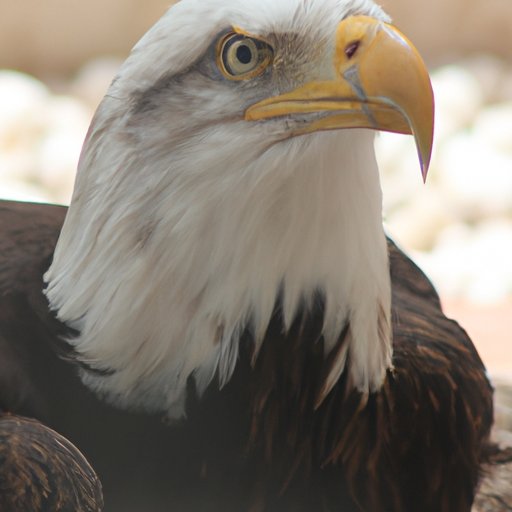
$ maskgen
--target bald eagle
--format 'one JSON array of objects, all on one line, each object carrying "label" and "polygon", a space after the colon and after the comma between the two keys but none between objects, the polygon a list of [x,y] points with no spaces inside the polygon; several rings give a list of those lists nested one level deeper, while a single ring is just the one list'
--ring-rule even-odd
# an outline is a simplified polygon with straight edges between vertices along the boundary
[{"label": "bald eagle", "polygon": [[[70,208],[4,202],[1,207],[0,334],[0,410],[34,418],[67,436],[88,457],[103,483],[107,511],[274,511],[461,512],[470,510],[487,450],[492,417],[492,389],[479,356],[461,327],[443,315],[437,294],[422,272],[384,235],[381,193],[373,146],[375,129],[413,134],[425,179],[432,145],[433,97],[426,67],[410,42],[371,0],[181,0],[138,42],[99,106],[84,143]],[[10,497],[20,493],[1,472],[0,485]]]}]

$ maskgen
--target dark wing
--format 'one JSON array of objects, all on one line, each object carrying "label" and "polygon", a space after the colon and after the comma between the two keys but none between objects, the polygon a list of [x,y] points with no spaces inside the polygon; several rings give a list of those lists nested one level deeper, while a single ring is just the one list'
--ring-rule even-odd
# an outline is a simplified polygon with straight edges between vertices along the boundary
[{"label": "dark wing", "polygon": [[[394,244],[389,243],[393,292],[394,371],[388,378],[383,391],[370,402],[364,414],[365,425],[360,432],[371,432],[372,414],[377,420],[378,438],[364,451],[377,467],[380,477],[369,477],[370,492],[365,495],[371,505],[385,501],[388,510],[445,511],[463,511],[470,510],[493,419],[492,389],[481,361],[471,341],[457,323],[444,317],[436,292],[423,274]],[[354,460],[354,464],[347,463],[352,472],[353,488],[357,488],[364,466]],[[359,496],[365,491],[360,487]]]},{"label": "dark wing", "polygon": [[[377,512],[461,512],[470,510],[487,446],[493,415],[492,389],[481,361],[471,341],[457,323],[444,316],[437,293],[422,272],[390,241],[389,246],[393,296],[394,370],[389,373],[382,391],[367,397],[350,390],[343,376],[318,409],[314,409],[316,396],[325,374],[321,343],[322,301],[318,301],[317,308],[298,319],[289,333],[285,335],[278,309],[252,374],[252,390],[251,453],[267,471],[268,486],[260,493],[259,501],[271,504],[267,510],[296,510],[312,510],[311,506],[322,504],[324,510],[342,510]],[[309,505],[285,505],[289,496],[302,496],[297,501]]]},{"label": "dark wing", "polygon": [[42,414],[46,406],[45,399],[34,382],[34,372],[39,373],[44,370],[34,367],[32,355],[39,353],[43,344],[55,342],[56,336],[62,329],[48,310],[47,303],[42,293],[43,286],[42,275],[49,265],[66,211],[65,207],[6,201],[0,201],[0,401],[0,409],[15,411],[19,414],[26,415]]},{"label": "dark wing", "polygon": [[35,420],[3,413],[0,418],[0,510],[14,512],[99,512],[103,506],[103,502],[100,482],[85,458],[67,439]]},{"label": "dark wing", "polygon": [[46,418],[51,407],[38,378],[45,380],[44,373],[52,371],[44,365],[45,358],[41,358],[40,365],[36,364],[45,347],[57,343],[57,336],[63,330],[48,310],[42,291],[42,276],[49,264],[65,213],[67,208],[55,206],[1,201],[0,206],[0,476],[0,510],[13,512],[38,511],[99,511],[102,507],[102,495],[99,480],[83,455],[65,438],[38,421],[18,416],[24,414]]}]

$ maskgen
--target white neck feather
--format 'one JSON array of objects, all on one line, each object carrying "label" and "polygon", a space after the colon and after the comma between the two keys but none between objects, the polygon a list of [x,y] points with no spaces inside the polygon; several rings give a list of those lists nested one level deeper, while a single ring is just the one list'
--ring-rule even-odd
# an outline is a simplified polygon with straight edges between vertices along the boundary
[{"label": "white neck feather", "polygon": [[[282,288],[285,323],[290,323],[301,302],[321,290],[326,298],[324,333],[327,349],[331,348],[348,319],[351,332],[350,356],[352,377],[360,390],[374,389],[381,384],[391,356],[389,327],[390,289],[386,243],[381,220],[381,193],[371,131],[352,130],[299,137],[265,148],[257,144],[243,146],[233,160],[215,159],[222,132],[203,142],[200,154],[174,153],[171,167],[167,156],[148,165],[127,149],[98,158],[104,148],[94,146],[94,132],[82,157],[81,168],[96,167],[97,182],[78,180],[75,194],[55,254],[54,261],[46,276],[48,297],[59,318],[81,332],[71,343],[81,359],[100,369],[113,370],[108,376],[83,372],[85,383],[119,405],[167,411],[172,417],[182,415],[187,378],[193,373],[200,391],[218,374],[220,385],[230,379],[237,357],[240,332],[249,325],[258,344],[262,341],[278,292]],[[344,358],[334,376],[335,380],[344,367]]]}]

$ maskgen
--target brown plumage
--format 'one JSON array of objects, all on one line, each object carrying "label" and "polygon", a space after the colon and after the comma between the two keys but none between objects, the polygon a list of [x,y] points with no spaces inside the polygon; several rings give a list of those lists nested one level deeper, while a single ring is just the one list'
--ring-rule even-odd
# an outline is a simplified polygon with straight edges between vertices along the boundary
[{"label": "brown plumage", "polygon": [[391,270],[393,287],[394,372],[390,372],[381,392],[365,398],[355,391],[347,391],[346,380],[342,379],[318,410],[314,410],[315,393],[322,381],[322,349],[311,350],[311,340],[320,340],[321,318],[300,318],[286,337],[281,336],[278,315],[256,367],[253,384],[257,394],[253,419],[253,440],[266,454],[268,460],[279,459],[281,464],[273,463],[285,487],[294,475],[304,478],[304,487],[319,466],[330,478],[331,487],[324,495],[331,493],[331,510],[340,499],[332,482],[338,469],[342,468],[350,494],[364,511],[461,511],[470,509],[492,418],[492,390],[479,357],[469,339],[456,323],[443,316],[437,294],[420,270],[390,242]]},{"label": "brown plumage", "polygon": [[83,455],[67,439],[35,420],[3,413],[0,418],[0,510],[11,512],[43,511],[52,512],[99,512],[103,507],[101,485],[95,473]]},{"label": "brown plumage", "polygon": [[[312,309],[298,314],[288,334],[284,334],[278,302],[259,356],[252,365],[252,340],[245,334],[241,356],[232,379],[221,391],[213,383],[202,398],[195,396],[192,380],[190,384],[186,422],[168,426],[157,416],[134,414],[105,405],[80,384],[72,358],[58,338],[66,330],[50,314],[42,290],[42,274],[48,266],[66,209],[54,206],[4,202],[0,203],[0,405],[2,410],[37,418],[66,436],[88,457],[103,483],[107,511],[214,510],[244,512],[332,510],[380,512],[461,512],[470,510],[482,463],[489,452],[488,438],[492,421],[492,390],[477,352],[463,330],[443,315],[437,294],[421,271],[389,241],[393,297],[394,365],[381,392],[365,397],[349,389],[343,376],[325,400],[316,408],[318,392],[330,362],[323,359],[321,334],[323,301],[321,295]],[[27,426],[8,435],[26,436],[26,442],[0,441],[1,455],[18,445],[27,461],[36,456],[33,438],[47,440],[39,451],[49,478],[47,484],[64,492],[76,487],[76,510],[98,510],[102,504],[94,475],[78,452],[41,424],[3,415],[4,425]],[[2,465],[0,481],[16,497],[16,474]],[[80,462],[83,472],[68,473],[69,464],[61,466],[61,455]],[[54,442],[65,448],[63,452],[53,452]]]}]

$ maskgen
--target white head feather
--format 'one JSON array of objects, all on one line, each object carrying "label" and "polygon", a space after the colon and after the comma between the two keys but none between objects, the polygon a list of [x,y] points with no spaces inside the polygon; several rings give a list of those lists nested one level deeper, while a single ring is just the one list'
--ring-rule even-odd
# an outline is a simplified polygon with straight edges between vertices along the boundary
[{"label": "white head feather", "polygon": [[[390,289],[386,244],[381,221],[381,194],[371,131],[346,130],[286,138],[291,123],[285,119],[254,123],[242,120],[245,109],[268,94],[280,94],[299,82],[312,55],[329,46],[337,23],[349,14],[366,14],[385,19],[385,15],[369,0],[181,0],[138,42],[98,109],[83,147],[72,202],[46,280],[48,297],[59,318],[81,333],[70,341],[81,359],[100,370],[112,370],[104,375],[82,372],[85,383],[120,405],[167,411],[172,417],[182,415],[187,377],[194,375],[200,392],[218,374],[221,385],[229,379],[237,359],[239,333],[249,325],[260,344],[280,289],[283,293],[284,320],[289,324],[301,302],[321,290],[327,299],[324,330],[327,350],[333,347],[347,319],[350,323],[351,375],[362,391],[379,387],[392,358],[389,329]],[[276,48],[276,59],[297,56],[295,71],[274,82],[272,91],[224,80],[217,72],[209,50],[220,32],[235,25],[255,35],[296,35],[287,48]],[[345,363],[344,357],[332,378],[337,379]]]}]

